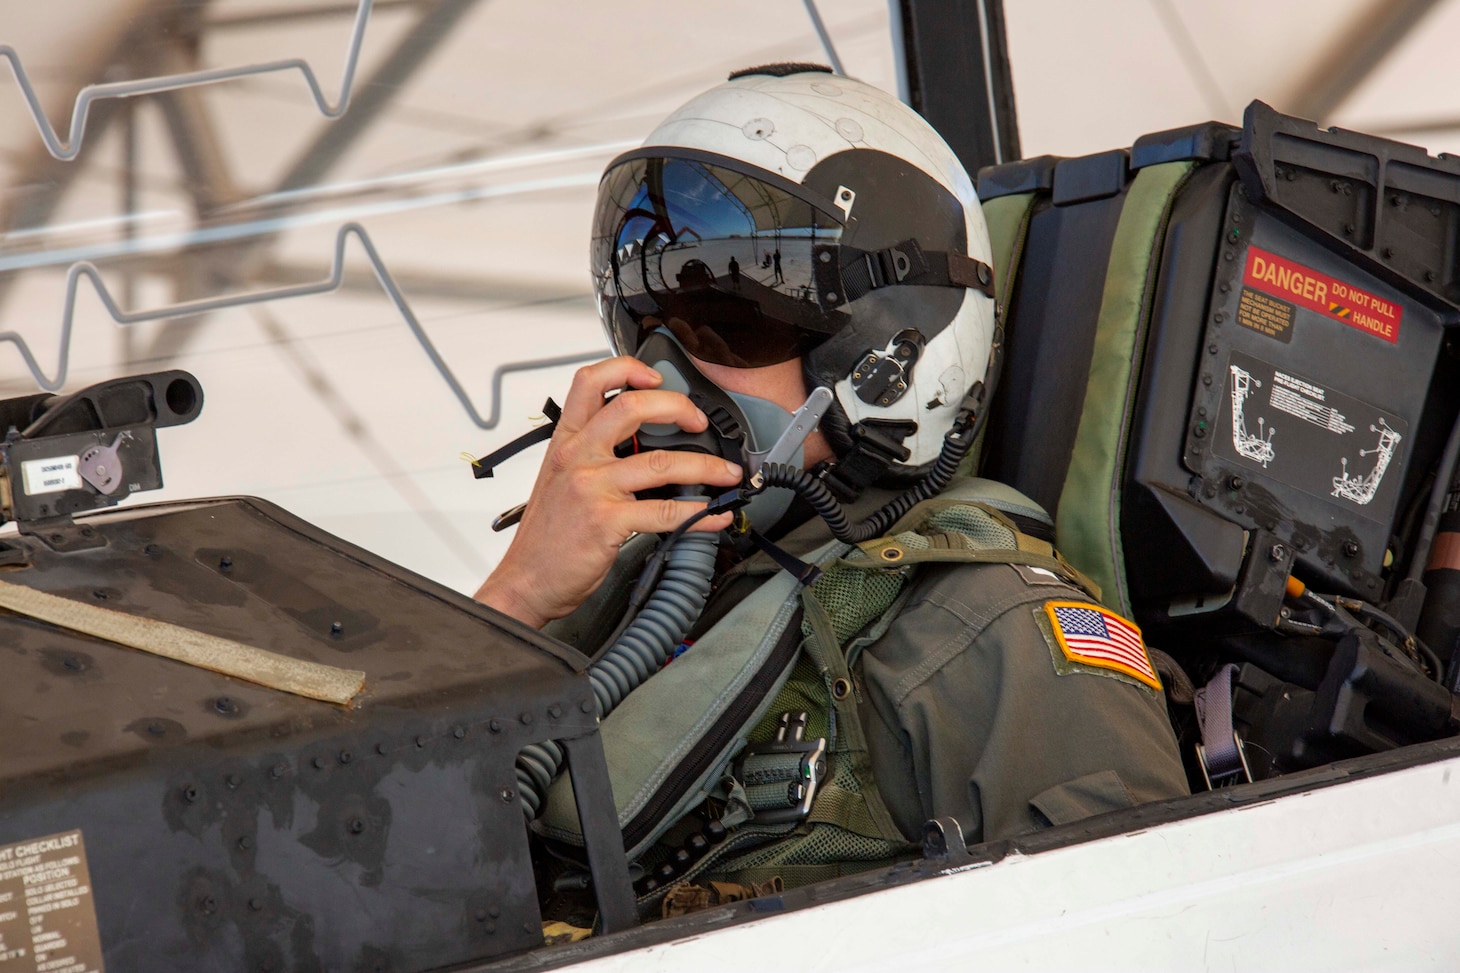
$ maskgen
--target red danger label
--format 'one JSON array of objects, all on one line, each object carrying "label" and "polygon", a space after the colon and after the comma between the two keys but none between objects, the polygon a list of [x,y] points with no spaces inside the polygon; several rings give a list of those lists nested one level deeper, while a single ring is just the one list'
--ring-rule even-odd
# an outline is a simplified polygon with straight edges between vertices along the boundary
[{"label": "red danger label", "polygon": [[1346,324],[1392,343],[1397,343],[1403,308],[1395,303],[1252,245],[1248,250],[1244,279],[1244,284]]}]

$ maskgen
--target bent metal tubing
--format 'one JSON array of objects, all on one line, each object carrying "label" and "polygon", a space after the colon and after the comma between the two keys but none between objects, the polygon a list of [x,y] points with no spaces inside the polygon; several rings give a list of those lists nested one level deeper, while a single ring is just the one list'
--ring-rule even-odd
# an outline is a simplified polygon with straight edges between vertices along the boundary
[{"label": "bent metal tubing", "polygon": [[374,0],[360,0],[346,54],[338,101],[331,105],[311,65],[300,57],[232,68],[218,68],[133,80],[88,85],[78,93],[72,112],[69,138],[64,143],[48,119],[17,51],[9,45],[0,45],[0,57],[7,60],[47,150],[58,160],[72,161],[80,154],[91,104],[104,99],[134,97],[273,73],[296,70],[302,74],[317,108],[325,118],[333,120],[342,116],[348,108],[365,31]]},{"label": "bent metal tubing", "polygon": [[15,331],[0,332],[0,341],[15,345],[42,391],[57,392],[66,382],[79,281],[84,277],[90,282],[110,316],[121,325],[176,318],[274,301],[324,294],[338,290],[343,282],[345,245],[349,236],[357,239],[371,265],[378,282],[474,425],[483,430],[495,429],[501,418],[502,386],[507,373],[580,363],[604,357],[603,350],[504,363],[494,368],[491,377],[491,406],[488,416],[484,418],[419,321],[362,225],[351,222],[340,226],[335,239],[333,264],[329,276],[322,281],[233,295],[189,301],[141,311],[123,311],[107,287],[97,267],[89,261],[80,261],[68,267],[57,367],[53,377],[48,378],[25,339]]}]

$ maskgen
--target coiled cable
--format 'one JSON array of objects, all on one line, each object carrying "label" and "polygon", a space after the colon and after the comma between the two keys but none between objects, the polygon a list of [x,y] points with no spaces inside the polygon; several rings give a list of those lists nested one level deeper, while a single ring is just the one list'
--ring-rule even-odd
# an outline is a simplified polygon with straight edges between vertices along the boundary
[{"label": "coiled cable", "polygon": [[[604,718],[631,692],[661,668],[688,633],[702,611],[710,593],[718,546],[717,535],[710,533],[673,534],[646,567],[639,586],[654,585],[647,601],[599,660],[587,670],[595,698],[598,719]],[[552,740],[523,747],[515,761],[520,804],[529,822],[539,815],[547,789],[562,768],[564,756],[561,746]]]},{"label": "coiled cable", "polygon": [[794,491],[815,510],[838,540],[854,544],[883,536],[889,528],[917,504],[938,495],[953,478],[976,438],[977,428],[957,423],[945,436],[941,450],[930,472],[912,488],[900,495],[856,525],[852,524],[840,504],[824,483],[806,471],[784,464],[767,463],[761,470],[764,486],[788,488]]}]

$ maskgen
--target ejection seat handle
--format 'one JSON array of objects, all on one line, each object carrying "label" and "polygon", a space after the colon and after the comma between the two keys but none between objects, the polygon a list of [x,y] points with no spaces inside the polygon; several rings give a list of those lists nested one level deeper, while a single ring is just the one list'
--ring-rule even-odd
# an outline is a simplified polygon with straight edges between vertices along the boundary
[{"label": "ejection seat handle", "polygon": [[599,734],[596,730],[580,737],[560,741],[566,752],[567,762],[599,912],[599,922],[602,932],[610,933],[634,927],[639,923],[622,832],[619,826],[609,773]]}]

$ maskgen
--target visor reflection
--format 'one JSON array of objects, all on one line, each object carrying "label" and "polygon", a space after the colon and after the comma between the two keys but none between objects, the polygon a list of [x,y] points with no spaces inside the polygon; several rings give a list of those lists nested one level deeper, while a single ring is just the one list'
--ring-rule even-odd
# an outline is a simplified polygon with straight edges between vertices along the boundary
[{"label": "visor reflection", "polygon": [[[691,352],[704,360],[743,367],[771,364],[797,355],[835,329],[822,307],[822,299],[840,288],[838,247],[842,232],[841,222],[805,200],[755,177],[701,161],[673,158],[651,158],[626,161],[607,175],[601,189],[594,236],[594,267],[602,298],[621,300],[638,326],[630,333],[614,334],[621,351],[636,348],[651,316],[690,332],[679,336]],[[627,322],[613,321],[609,326],[627,332]]]}]

